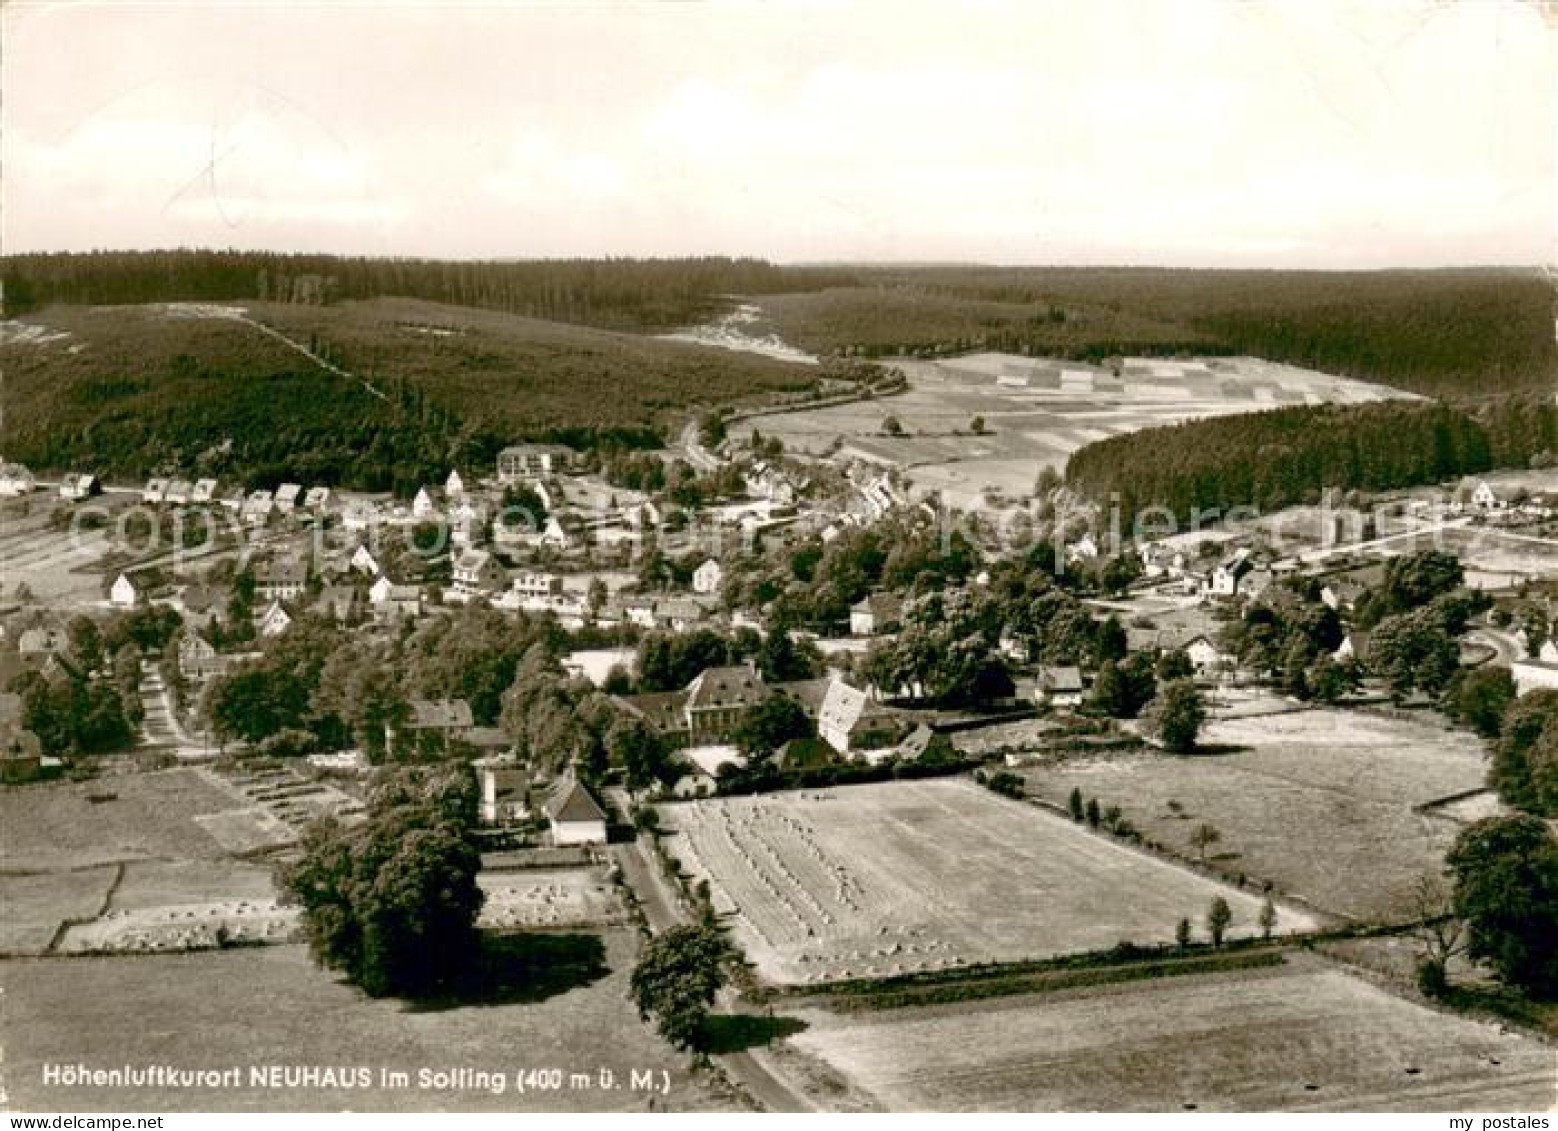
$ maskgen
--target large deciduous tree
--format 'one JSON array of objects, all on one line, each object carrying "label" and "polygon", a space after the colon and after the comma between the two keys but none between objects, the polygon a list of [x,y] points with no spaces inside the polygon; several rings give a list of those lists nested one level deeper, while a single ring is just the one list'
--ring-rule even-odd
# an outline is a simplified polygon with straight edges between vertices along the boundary
[{"label": "large deciduous tree", "polygon": [[1528,814],[1484,819],[1462,831],[1445,860],[1455,880],[1454,910],[1468,924],[1468,951],[1472,957],[1487,961],[1503,980],[1540,998],[1558,997],[1558,842],[1544,821]]}]

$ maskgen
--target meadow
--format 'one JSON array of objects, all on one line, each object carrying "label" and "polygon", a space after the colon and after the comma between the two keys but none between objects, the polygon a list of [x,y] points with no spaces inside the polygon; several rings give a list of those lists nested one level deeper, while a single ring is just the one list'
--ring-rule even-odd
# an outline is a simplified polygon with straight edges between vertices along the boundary
[{"label": "meadow", "polygon": [[1213,720],[1200,737],[1207,752],[1177,757],[1155,752],[1072,757],[1023,771],[1029,791],[1061,805],[1075,788],[1104,807],[1118,806],[1143,835],[1192,860],[1200,854],[1188,838],[1204,822],[1218,830],[1221,839],[1207,849],[1207,861],[1226,873],[1245,873],[1330,914],[1368,921],[1387,921],[1412,914],[1414,889],[1422,876],[1436,869],[1461,826],[1445,814],[1419,811],[1418,806],[1483,785],[1485,765],[1479,741],[1469,734],[1419,720],[1324,709]]}]

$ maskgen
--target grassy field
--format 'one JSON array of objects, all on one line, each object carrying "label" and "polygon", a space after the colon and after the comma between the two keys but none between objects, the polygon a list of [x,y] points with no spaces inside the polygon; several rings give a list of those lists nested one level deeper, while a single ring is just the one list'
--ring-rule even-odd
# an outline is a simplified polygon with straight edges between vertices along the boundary
[{"label": "grassy field", "polygon": [[[1297,956],[1286,966],[856,1015],[840,1015],[818,1007],[796,1012],[807,1028],[788,1039],[788,1048],[849,1082],[844,1101],[892,1110],[1140,1111],[1383,1110],[1549,1110],[1558,1080],[1552,1049],[1524,1036],[1501,1033],[1497,1026],[1441,1014],[1388,994],[1313,957]],[[817,1079],[802,1067],[794,1079]]]},{"label": "grassy field", "polygon": [[197,824],[195,817],[244,806],[243,802],[206,774],[189,768],[159,772],[115,775],[87,781],[0,790],[0,867],[10,870],[59,870],[110,861],[138,858],[212,859],[224,855],[223,847]]},{"label": "grassy field", "polygon": [[[614,930],[603,933],[603,952],[586,936],[550,936],[594,951],[602,964],[563,983],[539,987],[524,1000],[444,1008],[412,1008],[398,1001],[368,999],[314,966],[301,945],[164,956],[19,960],[0,963],[5,1009],[0,1015],[0,1042],[5,1049],[4,1081],[13,1111],[233,1110],[477,1111],[722,1110],[729,1104],[688,1074],[685,1061],[636,1018],[626,985],[637,943],[632,931]],[[51,1063],[107,1068],[163,1064],[182,1069],[238,1067],[243,1080],[237,1088],[180,1090],[43,1086],[42,1068]],[[369,1088],[268,1088],[247,1086],[251,1065],[367,1067],[375,1082]],[[509,1084],[501,1095],[488,1088],[424,1089],[415,1086],[419,1070],[503,1072]],[[560,1091],[515,1093],[513,1074],[527,1068],[563,1069]],[[670,1093],[653,1097],[629,1088],[629,1071],[652,1071],[657,1084],[668,1080]],[[410,1073],[411,1088],[378,1086],[380,1069]],[[617,1088],[599,1088],[601,1068],[611,1069]],[[591,1074],[588,1089],[569,1086],[574,1072]]]},{"label": "grassy field", "polygon": [[39,496],[25,500],[9,500],[0,505],[0,594],[11,599],[24,585],[36,600],[55,608],[95,604],[106,597],[102,576],[91,568],[112,549],[107,531],[56,529],[51,519],[58,498]]},{"label": "grassy field", "polygon": [[61,872],[0,873],[0,955],[39,954],[47,949],[65,920],[90,919],[102,909],[113,884],[117,869],[112,864]]},{"label": "grassy field", "polygon": [[1146,836],[1191,857],[1197,854],[1187,841],[1193,828],[1210,822],[1222,835],[1207,857],[1225,870],[1264,879],[1330,913],[1372,921],[1410,914],[1412,889],[1420,876],[1437,867],[1459,827],[1452,819],[1415,813],[1413,806],[1480,786],[1485,772],[1480,744],[1471,735],[1425,722],[1334,710],[1307,710],[1285,714],[1215,720],[1203,733],[1201,743],[1230,752],[1176,757],[1155,753],[1077,758],[1024,771],[1030,791],[1062,804],[1074,788],[1105,806],[1116,805]]},{"label": "grassy field", "polygon": [[[993,486],[1010,497],[1027,497],[1040,466],[1063,470],[1068,456],[1082,446],[1107,437],[1191,418],[1245,412],[1282,405],[1325,402],[1358,403],[1400,395],[1381,387],[1248,358],[1216,358],[1192,361],[1127,359],[1121,376],[1089,364],[984,352],[944,361],[898,361],[911,382],[907,392],[878,400],[765,416],[757,422],[764,434],[780,437],[791,451],[821,453],[842,442],[848,451],[908,468],[911,480],[922,489],[943,491],[952,502],[965,506]],[[883,423],[896,418],[904,434],[886,436]],[[983,418],[986,432],[975,436],[970,426],[975,417]]]},{"label": "grassy field", "polygon": [[[711,881],[715,909],[730,914],[738,941],[763,978],[777,983],[817,983],[1104,949],[1124,940],[1136,943],[1170,942],[1181,916],[1199,923],[1212,897],[1221,894],[1234,909],[1233,937],[1255,933],[1258,899],[1084,830],[1057,816],[995,795],[965,779],[940,779],[694,802],[662,808],[663,827],[675,831],[666,844],[692,875]],[[1312,921],[1292,908],[1281,908],[1279,930],[1304,930]]]}]

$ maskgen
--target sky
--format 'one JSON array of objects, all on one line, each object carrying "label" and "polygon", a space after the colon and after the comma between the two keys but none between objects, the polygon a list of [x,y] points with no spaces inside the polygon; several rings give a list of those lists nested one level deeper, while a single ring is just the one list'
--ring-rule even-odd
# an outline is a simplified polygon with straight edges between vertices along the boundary
[{"label": "sky", "polygon": [[6,252],[200,246],[449,257],[749,254],[786,262],[888,260],[1359,268],[1558,262],[1558,3],[1135,0],[915,2],[443,3],[6,3],[0,14],[0,242]]}]

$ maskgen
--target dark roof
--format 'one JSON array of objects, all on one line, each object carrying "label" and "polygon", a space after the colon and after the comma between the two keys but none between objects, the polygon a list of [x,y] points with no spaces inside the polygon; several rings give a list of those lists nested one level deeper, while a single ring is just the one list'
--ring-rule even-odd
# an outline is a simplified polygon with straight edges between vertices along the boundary
[{"label": "dark roof", "polygon": [[444,729],[469,728],[474,724],[468,702],[462,699],[448,700],[412,700],[410,704],[412,716],[408,725],[415,729]]},{"label": "dark roof", "polygon": [[646,693],[630,696],[617,696],[613,698],[616,703],[660,730],[684,730],[685,720],[683,712],[689,697],[686,691],[659,693]]},{"label": "dark roof", "polygon": [[1079,692],[1083,690],[1083,678],[1079,666],[1059,666],[1040,669],[1039,677],[1039,687],[1048,692]]},{"label": "dark roof", "polygon": [[461,740],[474,747],[482,749],[506,750],[513,746],[513,740],[499,727],[471,727],[462,734]]},{"label": "dark roof", "polygon": [[760,674],[745,666],[707,668],[687,686],[688,708],[694,710],[708,708],[748,707],[757,705],[770,693]]},{"label": "dark roof", "polygon": [[772,685],[773,691],[796,701],[810,714],[816,714],[820,709],[832,680],[827,678],[783,682]]},{"label": "dark roof", "polygon": [[549,787],[544,804],[544,809],[549,819],[554,822],[605,821],[605,813],[583,785],[569,775],[557,780]]}]

